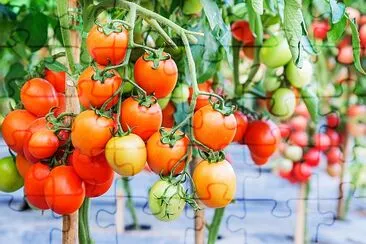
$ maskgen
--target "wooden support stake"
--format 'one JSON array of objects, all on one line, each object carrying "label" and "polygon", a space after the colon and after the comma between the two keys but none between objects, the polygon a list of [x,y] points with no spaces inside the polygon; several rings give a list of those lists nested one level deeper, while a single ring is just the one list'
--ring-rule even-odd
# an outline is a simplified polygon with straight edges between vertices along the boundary
[{"label": "wooden support stake", "polygon": [[[204,211],[203,209],[196,212],[194,218],[195,240],[195,244],[204,244],[205,230],[205,216]],[[193,170],[200,161],[200,158],[198,157],[193,157],[191,164],[191,172],[193,172]],[[203,208],[203,204],[198,201],[198,205],[202,208]]]},{"label": "wooden support stake", "polygon": [[341,165],[341,173],[339,179],[339,187],[338,192],[339,192],[338,196],[337,215],[337,219],[342,220],[346,219],[345,218],[346,211],[345,202],[346,194],[344,194],[344,178],[346,171],[347,166],[346,163],[348,159],[348,151],[349,153],[348,147],[350,139],[348,134],[347,127],[346,130],[344,140],[344,161]]},{"label": "wooden support stake", "polygon": [[297,204],[296,209],[296,221],[294,243],[297,244],[304,244],[305,242],[305,231],[306,225],[305,227],[306,219],[306,207],[305,203],[306,199],[306,183],[301,183],[300,186],[299,195]]},{"label": "wooden support stake", "polygon": [[115,215],[116,231],[117,234],[121,234],[125,231],[124,214],[124,203],[123,190],[122,183],[123,185],[122,178],[119,178],[116,185],[116,190],[115,194],[116,200],[116,211]]},{"label": "wooden support stake", "polygon": [[[77,243],[78,237],[78,211],[69,215],[63,215],[62,238],[62,242],[65,244],[73,244]],[[75,85],[75,83],[69,75],[67,75],[66,80],[66,88],[65,92],[66,100],[66,111],[76,114],[80,113],[80,104],[78,98],[77,91]],[[75,63],[79,63],[80,57],[80,34],[76,31],[70,31],[71,39],[72,50],[73,56]],[[76,8],[77,1],[69,0],[69,8]]]}]

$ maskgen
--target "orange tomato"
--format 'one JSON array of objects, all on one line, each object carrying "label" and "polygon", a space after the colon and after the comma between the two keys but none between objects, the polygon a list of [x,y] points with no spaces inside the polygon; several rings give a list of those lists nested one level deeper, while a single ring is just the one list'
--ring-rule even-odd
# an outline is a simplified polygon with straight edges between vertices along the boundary
[{"label": "orange tomato", "polygon": [[28,171],[33,164],[33,163],[29,161],[21,154],[17,154],[16,157],[16,166],[19,173],[24,179]]},{"label": "orange tomato", "polygon": [[173,103],[170,101],[166,107],[162,110],[162,127],[170,128],[174,126],[175,123],[174,118],[174,114],[176,111],[176,109]]}]

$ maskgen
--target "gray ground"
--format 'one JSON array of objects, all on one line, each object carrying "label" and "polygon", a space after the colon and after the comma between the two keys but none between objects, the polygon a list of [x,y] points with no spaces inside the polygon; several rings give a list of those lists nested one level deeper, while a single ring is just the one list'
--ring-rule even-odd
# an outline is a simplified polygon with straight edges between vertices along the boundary
[{"label": "gray ground", "polygon": [[[232,204],[226,209],[220,231],[221,239],[216,243],[292,243],[295,225],[296,207],[298,195],[298,185],[293,185],[265,170],[259,171],[250,161],[247,157],[243,147],[231,146],[229,150],[237,175],[238,185],[236,203]],[[95,243],[193,243],[193,212],[189,207],[177,221],[167,223],[158,221],[150,213],[146,204],[147,190],[158,177],[145,172],[135,177],[131,182],[134,195],[134,200],[140,224],[150,225],[152,230],[138,231],[130,231],[117,235],[115,224],[115,194],[116,186],[120,188],[120,181],[117,181],[110,191],[102,197],[92,200],[90,218],[91,230]],[[313,176],[311,194],[307,202],[308,208],[308,232],[313,242],[326,243],[366,243],[365,233],[366,219],[366,205],[365,196],[355,195],[347,221],[334,221],[337,198],[337,180],[329,177],[321,166]],[[61,218],[48,211],[43,212],[34,210],[23,212],[17,211],[22,197],[22,189],[11,195],[0,193],[0,243],[61,243]],[[131,224],[132,220],[129,213],[125,212],[125,225]],[[206,216],[209,221],[213,214],[213,210],[206,210]],[[4,146],[1,155],[7,154]]]}]

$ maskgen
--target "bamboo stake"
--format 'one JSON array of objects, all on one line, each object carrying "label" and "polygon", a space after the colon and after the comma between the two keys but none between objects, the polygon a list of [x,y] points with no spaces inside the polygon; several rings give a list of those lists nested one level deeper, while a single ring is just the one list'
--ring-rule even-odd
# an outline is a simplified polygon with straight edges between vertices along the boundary
[{"label": "bamboo stake", "polygon": [[[72,244],[77,243],[78,237],[78,211],[71,214],[63,216],[62,237],[62,242],[65,244]],[[66,111],[71,112],[76,114],[80,113],[80,106],[75,85],[71,76],[67,75],[66,80],[66,88],[65,92],[66,100]],[[79,42],[80,44],[80,36],[78,32],[71,30],[70,34],[72,53],[75,63],[79,63],[80,51]],[[70,0],[68,2],[70,8],[75,8],[77,3],[76,1]],[[74,68],[69,67],[69,70]],[[69,59],[68,64],[70,67]]]},{"label": "bamboo stake", "polygon": [[124,201],[122,183],[122,178],[121,178],[117,181],[116,188],[116,194],[115,192],[116,200],[116,211],[115,215],[116,231],[117,234],[121,234],[125,231],[124,214]]},{"label": "bamboo stake", "polygon": [[306,183],[301,183],[300,186],[299,195],[296,210],[296,222],[294,242],[296,244],[304,244],[305,242],[305,222],[306,215],[305,204],[306,187]]}]

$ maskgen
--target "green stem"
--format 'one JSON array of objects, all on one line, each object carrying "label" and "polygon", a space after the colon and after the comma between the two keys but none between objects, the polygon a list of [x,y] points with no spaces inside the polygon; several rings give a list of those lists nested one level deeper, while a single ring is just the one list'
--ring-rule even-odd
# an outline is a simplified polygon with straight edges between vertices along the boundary
[{"label": "green stem", "polygon": [[177,46],[167,33],[164,30],[155,19],[153,19],[145,18],[145,21],[149,24],[155,29],[159,32],[159,33],[165,40],[167,44],[176,49],[178,48]]},{"label": "green stem", "polygon": [[307,227],[308,219],[307,217],[308,213],[308,200],[311,188],[311,186],[310,179],[306,184],[306,186],[304,200],[305,201],[304,206],[305,210],[304,208],[304,239],[306,243],[310,243],[310,236],[308,236],[308,225]]},{"label": "green stem", "polygon": [[241,42],[238,41],[234,38],[232,38],[233,59],[233,79],[235,86],[235,93],[237,96],[241,96],[242,94],[242,85],[240,84],[239,75],[239,59],[241,46]]},{"label": "green stem", "polygon": [[127,203],[126,204],[131,214],[133,222],[134,229],[138,230],[140,226],[139,225],[137,216],[133,201],[132,200],[132,195],[130,186],[129,181],[127,177],[122,177],[123,187],[126,193],[127,197]]},{"label": "green stem", "polygon": [[134,86],[136,88],[142,93],[143,93],[144,96],[148,96],[147,95],[146,91],[134,82],[132,80],[125,78],[123,79],[128,82]]},{"label": "green stem", "polygon": [[224,213],[225,208],[217,208],[219,209],[215,209],[215,211],[213,219],[209,229],[208,240],[208,244],[212,244],[216,243],[217,238],[220,226]]},{"label": "green stem", "polygon": [[82,205],[79,210],[78,223],[79,221],[79,243],[86,244],[93,243],[92,239],[91,238],[89,226],[88,217],[90,201],[90,199],[86,197]]},{"label": "green stem", "polygon": [[57,1],[57,10],[60,23],[61,32],[62,38],[66,53],[66,55],[71,73],[74,74],[75,70],[75,63],[72,51],[72,47],[70,31],[70,21],[68,11],[68,0],[61,0]]}]

